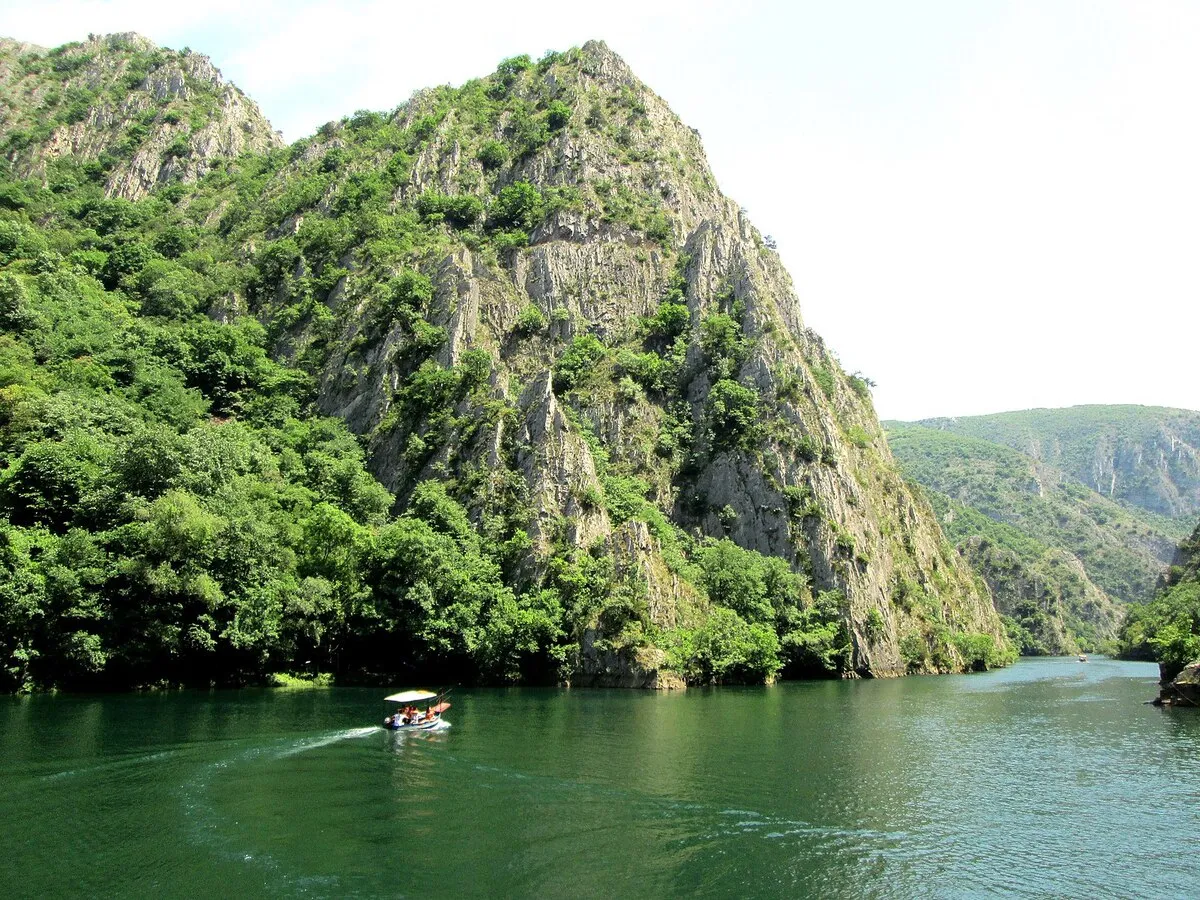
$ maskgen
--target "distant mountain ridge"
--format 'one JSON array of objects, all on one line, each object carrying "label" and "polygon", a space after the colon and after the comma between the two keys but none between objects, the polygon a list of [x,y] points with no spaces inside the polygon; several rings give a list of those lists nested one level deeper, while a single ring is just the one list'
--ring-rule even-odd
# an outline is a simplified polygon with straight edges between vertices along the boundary
[{"label": "distant mountain ridge", "polygon": [[[1043,428],[1035,432],[1019,412],[997,417],[927,420],[937,425],[886,422],[890,447],[907,476],[925,488],[949,538],[990,585],[998,609],[1026,629],[1025,652],[1064,652],[1101,646],[1114,639],[1126,604],[1147,599],[1173,555],[1175,542],[1186,533],[1182,521],[1100,494],[1070,474],[1013,447],[1023,441],[1055,449],[1054,458],[1066,461],[1082,458],[1088,445],[1077,411],[1067,409],[1068,426],[1055,427],[1047,411],[1034,411]],[[1094,443],[1116,440],[1112,424],[1099,428]],[[972,432],[994,433],[1008,437],[1011,442],[989,440]],[[1155,495],[1186,496],[1186,490],[1163,491]],[[1070,440],[1045,435],[1068,434]],[[1147,474],[1139,483],[1152,483]],[[1000,425],[985,420],[1000,418]]]},{"label": "distant mountain ridge", "polygon": [[1191,521],[1200,516],[1200,411],[1133,405],[1085,405],[1059,409],[1035,409],[969,417],[924,419],[914,424],[1007,445],[1035,460],[1069,474],[1098,493],[1160,515]]}]

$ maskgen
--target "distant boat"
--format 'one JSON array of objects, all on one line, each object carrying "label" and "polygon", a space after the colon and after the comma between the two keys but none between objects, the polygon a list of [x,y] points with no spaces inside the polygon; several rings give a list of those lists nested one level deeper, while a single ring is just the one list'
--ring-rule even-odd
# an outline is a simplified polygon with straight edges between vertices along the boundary
[{"label": "distant boat", "polygon": [[438,702],[428,707],[424,713],[418,709],[410,716],[405,714],[403,709],[397,709],[396,713],[385,718],[383,723],[385,728],[404,731],[415,730],[427,731],[440,730],[450,727],[450,723],[442,718],[442,713],[450,708],[451,704],[441,699],[444,695],[426,690],[413,690],[390,695],[384,698],[384,702],[390,704],[402,704],[407,708],[409,704],[413,704],[436,699]]},{"label": "distant boat", "polygon": [[1080,662],[1088,662],[1088,658],[1085,653],[1080,653],[1078,657]]}]

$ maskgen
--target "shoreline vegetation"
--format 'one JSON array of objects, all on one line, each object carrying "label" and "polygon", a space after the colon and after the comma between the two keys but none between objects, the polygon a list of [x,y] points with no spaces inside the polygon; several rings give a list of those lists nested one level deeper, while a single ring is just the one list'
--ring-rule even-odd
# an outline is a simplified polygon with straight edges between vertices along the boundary
[{"label": "shoreline vegetation", "polygon": [[389,113],[360,110],[284,147],[256,107],[199,54],[157,47],[137,35],[112,35],[48,50],[0,41],[0,81],[11,114],[0,127],[0,690],[121,688],[143,683],[240,684],[300,669],[473,683],[705,684],[963,671],[1006,665],[1016,657],[985,588],[947,546],[927,505],[904,484],[881,435],[865,375],[844,372],[818,336],[803,328],[790,281],[772,246],[717,189],[697,137],[602,44],[503,61],[489,77],[421,92]]}]

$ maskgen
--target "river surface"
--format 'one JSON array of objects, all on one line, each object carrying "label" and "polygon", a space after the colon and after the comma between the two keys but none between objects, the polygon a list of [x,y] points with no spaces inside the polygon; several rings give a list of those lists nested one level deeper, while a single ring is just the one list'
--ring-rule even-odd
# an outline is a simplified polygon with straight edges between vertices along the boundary
[{"label": "river surface", "polygon": [[394,734],[378,729],[384,691],[360,689],[185,692],[116,696],[46,696],[0,700],[0,896],[241,897],[443,896],[558,897],[1200,897],[1200,711],[1165,711],[1143,704],[1155,694],[1156,667],[1138,662],[1023,660],[1009,669],[980,675],[876,681],[787,683],[765,688],[694,690],[678,695],[617,691],[530,689],[457,690],[444,733]]}]

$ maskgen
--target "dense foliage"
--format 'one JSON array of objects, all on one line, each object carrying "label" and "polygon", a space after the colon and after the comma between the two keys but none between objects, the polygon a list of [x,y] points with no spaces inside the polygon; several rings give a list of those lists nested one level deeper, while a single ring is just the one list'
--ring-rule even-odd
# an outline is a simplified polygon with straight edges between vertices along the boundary
[{"label": "dense foliage", "polygon": [[[113,187],[146,122],[110,123],[122,151],[35,161],[34,139],[10,150],[0,189],[0,688],[245,682],[280,672],[326,672],[363,677],[399,674],[495,682],[550,681],[571,676],[585,645],[622,655],[656,647],[692,683],[759,682],[783,675],[843,675],[852,665],[851,605],[841,590],[815,590],[801,555],[797,566],[677,526],[665,516],[674,481],[722,454],[743,456],[765,471],[767,436],[813,466],[835,466],[835,450],[773,412],[802,385],[797,374],[773,397],[756,393],[743,372],[751,346],[746,310],[727,283],[702,317],[686,297],[688,257],[678,250],[655,178],[600,179],[579,185],[529,182],[532,155],[582,128],[633,172],[651,163],[686,172],[689,158],[655,156],[645,104],[629,88],[614,96],[578,94],[586,59],[574,52],[505,60],[491,77],[424,92],[388,115],[362,110],[285,149],[205,162],[207,174],[195,181],[168,180],[136,203],[115,198]],[[607,333],[577,327],[567,309],[524,306],[494,339],[449,350],[454,311],[435,283],[460,259],[509,281],[513,262],[561,218],[582,213],[628,240],[632,259],[661,261],[669,275],[658,307]],[[655,625],[647,580],[605,540],[576,541],[578,517],[539,507],[520,463],[518,389],[547,373],[573,436],[590,443],[596,478],[572,486],[572,509],[603,512],[613,529],[645,529],[679,594],[672,626]],[[907,606],[920,628],[906,634],[905,659],[913,669],[996,665],[1004,651],[988,636],[953,632],[934,589]],[[596,437],[594,410],[618,399],[637,409],[624,436],[632,452],[611,460]],[[354,395],[383,390],[379,417],[347,425],[317,412],[322,391]],[[806,520],[836,529],[810,493],[791,485],[796,535]],[[826,358],[813,376],[825,395],[861,389]],[[415,180],[421,165],[450,154],[463,163],[454,179]],[[836,531],[839,573],[867,562],[849,534]],[[494,390],[502,353],[508,351],[513,394]],[[854,447],[866,451],[874,437],[857,422],[845,430]],[[220,112],[196,92],[194,128]],[[731,530],[738,516],[731,507],[710,511],[687,500]],[[386,456],[387,490],[367,468]],[[27,64],[30,79],[63,54]],[[141,72],[140,56],[112,71]],[[885,635],[878,610],[869,639]]]},{"label": "dense foliage", "polygon": [[1200,659],[1200,528],[1189,539],[1181,543],[1176,563],[1168,570],[1158,593],[1149,603],[1131,606],[1120,634],[1120,653],[1127,658],[1152,659],[1160,663],[1164,680],[1170,680],[1185,666]]}]

